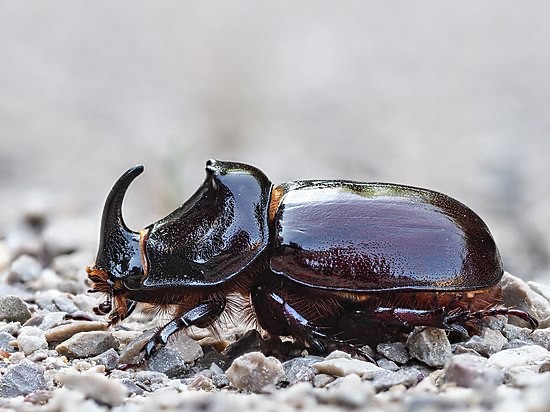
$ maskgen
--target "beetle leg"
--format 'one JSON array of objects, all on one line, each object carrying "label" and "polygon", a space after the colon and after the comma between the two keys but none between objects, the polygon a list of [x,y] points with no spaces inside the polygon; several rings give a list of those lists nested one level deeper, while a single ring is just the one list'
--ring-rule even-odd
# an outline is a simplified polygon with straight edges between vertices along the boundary
[{"label": "beetle leg", "polygon": [[150,358],[155,352],[167,343],[169,338],[175,333],[190,326],[206,327],[213,323],[221,314],[225,308],[225,301],[208,301],[197,306],[170,321],[156,333],[153,336],[147,343],[144,348],[146,358]]},{"label": "beetle leg", "polygon": [[450,315],[445,307],[430,309],[417,309],[403,308],[379,307],[375,309],[368,308],[355,310],[352,315],[359,323],[366,322],[374,324],[389,326],[395,326],[409,330],[417,326],[430,326],[444,329],[462,334],[468,334],[467,329],[459,323],[463,320],[459,317],[454,315]]},{"label": "beetle leg", "polygon": [[301,314],[279,294],[269,290],[265,287],[260,285],[252,289],[252,302],[261,326],[266,330],[272,334],[282,336],[292,336],[302,343],[306,343],[313,353],[325,354],[329,350],[340,349],[360,356],[371,362],[376,363],[369,355],[360,349],[349,343],[338,339],[334,336],[324,333],[323,328],[312,323]]},{"label": "beetle leg", "polygon": [[538,328],[539,322],[527,312],[520,310],[503,307],[496,307],[495,308],[491,308],[473,312],[467,311],[463,311],[453,314],[451,314],[445,318],[445,323],[451,325],[451,326],[457,322],[464,322],[475,319],[481,319],[489,316],[504,315],[510,315],[518,317],[530,324],[531,329],[535,329]]}]

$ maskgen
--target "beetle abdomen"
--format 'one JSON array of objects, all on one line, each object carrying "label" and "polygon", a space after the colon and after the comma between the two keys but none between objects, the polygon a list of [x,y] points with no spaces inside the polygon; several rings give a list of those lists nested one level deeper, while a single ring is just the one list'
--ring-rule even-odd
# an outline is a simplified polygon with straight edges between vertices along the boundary
[{"label": "beetle abdomen", "polygon": [[274,218],[275,235],[273,254],[270,261],[271,269],[299,283],[316,288],[361,292],[391,290],[470,290],[491,286],[499,281],[503,272],[499,252],[485,223],[472,211],[461,203],[443,194],[419,188],[383,183],[358,183],[347,181],[297,181],[279,186],[283,193]]}]

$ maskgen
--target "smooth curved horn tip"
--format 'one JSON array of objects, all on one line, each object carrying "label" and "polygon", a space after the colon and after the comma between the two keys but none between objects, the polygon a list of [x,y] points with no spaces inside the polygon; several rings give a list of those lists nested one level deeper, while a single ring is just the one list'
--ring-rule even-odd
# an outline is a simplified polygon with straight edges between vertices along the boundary
[{"label": "smooth curved horn tip", "polygon": [[140,174],[144,171],[144,166],[141,164],[139,164],[134,166],[127,171],[127,173],[132,175],[136,175],[136,176]]}]

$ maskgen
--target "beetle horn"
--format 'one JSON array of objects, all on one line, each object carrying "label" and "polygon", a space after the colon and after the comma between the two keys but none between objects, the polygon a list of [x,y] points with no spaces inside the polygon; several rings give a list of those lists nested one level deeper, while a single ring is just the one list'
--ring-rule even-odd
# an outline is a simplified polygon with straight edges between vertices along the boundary
[{"label": "beetle horn", "polygon": [[103,211],[98,254],[96,258],[95,266],[108,272],[113,276],[117,278],[127,277],[135,268],[141,269],[141,261],[139,249],[139,240],[140,236],[138,232],[131,231],[126,225],[123,219],[122,212],[122,205],[125,194],[130,184],[136,177],[142,173],[144,169],[141,164],[127,170],[116,182],[110,192],[106,200]]}]

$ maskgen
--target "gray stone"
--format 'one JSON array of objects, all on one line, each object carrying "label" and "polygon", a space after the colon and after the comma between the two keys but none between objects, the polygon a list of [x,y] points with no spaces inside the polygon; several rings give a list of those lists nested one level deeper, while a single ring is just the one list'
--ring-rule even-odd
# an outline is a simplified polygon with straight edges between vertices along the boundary
[{"label": "gray stone", "polygon": [[69,389],[75,390],[81,393],[86,397],[94,400],[102,404],[113,406],[121,405],[124,401],[129,392],[127,386],[116,379],[110,379],[99,373],[84,373],[80,374],[74,373],[58,373],[55,378],[57,382],[61,383],[65,387]]},{"label": "gray stone", "polygon": [[528,281],[527,284],[530,288],[530,289],[534,291],[543,297],[549,302],[550,302],[550,286],[533,281]]},{"label": "gray stone", "polygon": [[438,328],[428,327],[426,328],[416,328],[409,336],[406,344],[411,355],[415,358],[433,367],[442,367],[448,359],[452,356],[451,346],[445,331]]},{"label": "gray stone", "polygon": [[550,330],[549,328],[546,328],[542,329],[538,329],[533,331],[530,335],[530,337],[533,343],[537,345],[541,346],[548,350],[550,350]]},{"label": "gray stone", "polygon": [[145,331],[140,335],[134,338],[127,343],[124,347],[121,352],[120,358],[120,362],[126,364],[139,364],[143,359],[144,355],[142,349],[153,336],[157,330],[151,329]]},{"label": "gray stone", "polygon": [[22,326],[36,326],[45,331],[67,322],[65,318],[66,313],[62,312],[43,312],[41,313],[36,313]]},{"label": "gray stone", "polygon": [[184,333],[179,333],[170,339],[167,345],[167,347],[171,348],[179,352],[181,356],[185,363],[192,364],[198,359],[203,356],[203,351],[201,346],[193,339]]},{"label": "gray stone", "polygon": [[0,319],[9,322],[18,322],[23,323],[31,317],[31,313],[27,305],[20,297],[11,295],[9,296],[0,296]]},{"label": "gray stone", "polygon": [[292,359],[283,363],[283,368],[285,372],[285,378],[291,385],[301,381],[311,381],[315,377],[316,371],[311,365],[322,360],[323,358],[315,356],[306,356]]},{"label": "gray stone", "polygon": [[[505,272],[501,281],[503,296],[503,302],[505,306],[525,310],[541,322],[550,317],[550,306],[547,299],[531,289],[524,281]],[[510,315],[509,322],[522,326],[527,326],[526,322]]]},{"label": "gray stone", "polygon": [[382,355],[388,359],[395,362],[400,364],[404,364],[408,362],[411,358],[406,346],[400,342],[396,342],[394,343],[382,343],[378,345],[376,349]]},{"label": "gray stone", "polygon": [[0,322],[0,332],[5,332],[15,336],[17,335],[21,327],[21,323],[19,322],[12,322],[6,323]]},{"label": "gray stone", "polygon": [[35,296],[35,300],[40,308],[52,312],[57,312],[59,311],[71,314],[79,310],[72,300],[73,295],[69,293],[63,292],[59,290],[53,289],[49,289],[51,290],[38,291]]},{"label": "gray stone", "polygon": [[187,384],[189,390],[193,390],[212,391],[216,387],[211,378],[201,374],[198,374],[191,378]]},{"label": "gray stone", "polygon": [[127,391],[129,396],[133,394],[136,395],[141,395],[145,392],[144,389],[140,387],[134,382],[130,379],[126,378],[120,380],[121,383],[126,386]]},{"label": "gray stone", "polygon": [[385,358],[381,358],[377,360],[377,365],[381,368],[386,369],[384,370],[394,371],[394,372],[400,369],[399,365],[393,361],[389,360]]},{"label": "gray stone", "polygon": [[489,356],[501,350],[504,345],[509,341],[505,338],[500,331],[491,329],[487,327],[482,329],[481,334],[472,336],[470,339],[462,344],[465,348],[470,348],[481,354],[485,356]]},{"label": "gray stone", "polygon": [[13,282],[23,282],[23,283],[32,281],[36,279],[40,276],[42,270],[42,266],[34,257],[27,255],[20,255],[16,260],[11,263],[10,269],[8,273],[8,281]]},{"label": "gray stone", "polygon": [[531,337],[532,330],[524,327],[520,327],[510,324],[506,324],[501,333],[510,341],[516,339],[518,339],[527,342],[532,342]]},{"label": "gray stone", "polygon": [[151,358],[148,362],[148,368],[153,371],[162,373],[171,378],[180,377],[184,376],[191,366],[191,364],[185,362],[185,359],[179,351],[168,347],[161,347]]},{"label": "gray stone", "polygon": [[452,357],[446,364],[443,370],[443,375],[441,379],[445,383],[453,383],[460,387],[475,388],[483,387],[487,385],[496,386],[502,383],[504,379],[504,372],[499,368],[491,363],[484,357],[468,354],[460,354]]},{"label": "gray stone", "polygon": [[517,348],[519,348],[523,346],[533,345],[533,341],[524,341],[520,339],[513,339],[509,341],[502,347],[502,350]]},{"label": "gray stone", "polygon": [[227,369],[226,374],[232,386],[238,389],[258,393],[267,385],[273,385],[279,382],[285,376],[285,372],[280,361],[273,357],[266,357],[262,352],[252,352],[243,355],[234,360],[230,367]]},{"label": "gray stone", "polygon": [[15,352],[15,348],[9,343],[15,341],[15,337],[9,333],[5,332],[0,332],[0,350],[2,350],[10,353]]},{"label": "gray stone", "polygon": [[106,351],[111,348],[118,348],[118,343],[110,332],[102,331],[95,331],[91,332],[80,332],[60,344],[55,348],[57,352],[70,358],[84,358],[98,355]]},{"label": "gray stone", "polygon": [[336,378],[334,376],[326,374],[317,374],[314,379],[313,382],[313,386],[317,388],[322,388],[333,382]]},{"label": "gray stone", "polygon": [[[416,386],[424,377],[421,371],[415,368],[404,368],[394,372],[387,370],[378,371],[372,374],[366,374],[368,375],[367,379],[371,381],[374,388],[378,392],[387,390],[397,385],[402,385],[406,387]],[[367,377],[365,374],[363,378]]]},{"label": "gray stone", "polygon": [[229,379],[225,373],[220,373],[222,374],[213,374],[212,379],[213,384],[218,388],[222,388],[230,385]]},{"label": "gray stone", "polygon": [[352,374],[339,379],[331,384],[328,390],[317,392],[317,396],[322,402],[347,408],[355,408],[364,407],[375,394],[375,390],[370,382],[363,381],[356,375]]},{"label": "gray stone", "polygon": [[0,380],[0,397],[12,397],[29,394],[37,391],[47,389],[47,383],[44,374],[44,368],[40,365],[36,364],[29,360],[25,359],[18,363],[10,366],[9,366]]},{"label": "gray stone", "polygon": [[119,363],[120,358],[117,352],[112,347],[106,351],[94,357],[90,358],[89,361],[98,365],[103,365],[107,371],[115,369]]},{"label": "gray stone", "polygon": [[166,379],[166,375],[160,372],[148,370],[143,371],[139,371],[135,373],[135,378],[137,382],[142,383],[148,385],[162,384]]}]

